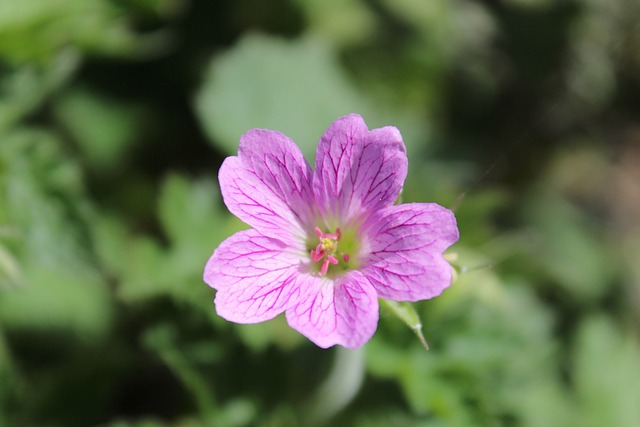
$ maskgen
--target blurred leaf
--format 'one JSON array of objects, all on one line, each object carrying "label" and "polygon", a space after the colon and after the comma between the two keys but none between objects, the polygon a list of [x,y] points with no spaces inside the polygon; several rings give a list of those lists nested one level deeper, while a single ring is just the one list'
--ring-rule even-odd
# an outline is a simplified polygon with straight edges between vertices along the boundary
[{"label": "blurred leaf", "polygon": [[[212,311],[213,292],[202,282],[202,274],[206,260],[209,254],[205,252],[194,254],[189,250],[185,252],[175,252],[165,249],[154,239],[147,236],[131,236],[123,240],[103,242],[104,248],[108,249],[105,245],[112,245],[111,250],[123,247],[124,252],[120,255],[116,272],[118,283],[117,293],[119,297],[129,304],[135,305],[147,300],[165,296],[169,296],[177,301],[190,303],[207,311]],[[109,256],[116,260],[117,252],[111,252]],[[100,234],[107,236],[108,228]]]},{"label": "blurred leaf", "polygon": [[579,330],[575,349],[573,371],[575,378],[576,387],[582,410],[581,426],[590,427],[610,426],[633,427],[640,425],[640,387],[640,346],[636,334],[627,331],[614,324],[611,319],[603,315],[595,315],[584,320]]},{"label": "blurred leaf", "polygon": [[220,194],[213,181],[208,180],[190,181],[183,177],[176,175],[169,175],[166,179],[161,190],[158,204],[160,220],[172,244],[170,252],[172,272],[169,277],[178,277],[182,276],[196,278],[200,283],[204,266],[213,251],[221,241],[238,231],[248,227],[226,211],[222,206]]},{"label": "blurred leaf", "polygon": [[606,46],[584,37],[576,38],[573,41],[570,52],[570,63],[566,79],[567,90],[558,101],[564,104],[565,111],[556,113],[570,116],[583,115],[588,115],[599,111],[608,106],[615,91],[616,82],[614,65]]},{"label": "blurred leaf", "polygon": [[465,394],[455,389],[458,385],[440,380],[438,371],[439,361],[438,355],[434,351],[426,352],[422,348],[414,347],[410,350],[394,349],[375,335],[368,345],[367,358],[367,366],[374,375],[388,376],[395,377],[400,384],[405,397],[413,412],[424,416],[426,414],[449,425],[464,426],[471,426],[470,417],[471,413],[464,405]]},{"label": "blurred leaf", "polygon": [[[469,312],[469,305],[474,304],[491,307],[498,307],[504,304],[506,291],[504,283],[493,266],[495,260],[489,258],[489,254],[469,249],[461,244],[456,244],[455,249],[456,257],[455,264],[459,270],[457,281],[448,288],[438,297],[429,303],[429,310],[423,314],[425,330],[429,331],[432,323],[446,322],[451,318],[457,319],[466,317]],[[423,303],[419,307],[427,305]]]},{"label": "blurred leaf", "polygon": [[[451,66],[454,59],[464,63],[473,58],[477,61],[480,55],[486,55],[486,52],[497,32],[496,23],[493,16],[486,7],[474,2],[452,2],[445,0],[434,0],[426,2],[419,0],[384,0],[382,3],[401,19],[412,27],[421,40],[422,55],[429,62],[440,62],[439,66],[446,69]],[[497,71],[493,62],[493,72]]]},{"label": "blurred leaf", "polygon": [[83,198],[82,179],[77,165],[63,157],[59,146],[60,142],[50,134],[38,131],[20,131],[12,134],[4,139],[0,149],[0,179],[4,184],[0,191],[0,218],[4,217],[19,236],[19,244],[23,262],[26,267],[48,268],[53,272],[72,273],[95,280],[97,276],[90,256],[87,228],[88,206]]},{"label": "blurred leaf", "polygon": [[66,91],[64,95],[58,100],[55,106],[56,115],[69,131],[78,145],[89,166],[98,172],[104,169],[113,169],[118,167],[127,151],[135,140],[141,120],[141,111],[132,106],[114,101],[89,90],[80,88]]},{"label": "blurred leaf", "polygon": [[427,35],[430,40],[430,45],[434,46],[438,48],[451,49],[453,46],[442,43],[438,43],[438,40],[442,40],[447,38],[447,34],[452,32],[451,21],[455,5],[445,0],[437,0],[426,2],[418,0],[384,0],[383,3],[395,14],[408,22],[419,31]]},{"label": "blurred leaf", "polygon": [[[613,264],[598,235],[594,234],[595,228],[590,223],[586,215],[561,197],[545,191],[529,199],[526,208],[526,217],[532,226],[530,240],[525,249],[527,251],[526,262],[541,267],[543,271],[573,297],[583,301],[592,301],[601,297],[609,288]],[[538,275],[542,270],[535,270]]]},{"label": "blurred leaf", "polygon": [[11,329],[25,329],[69,331],[89,337],[101,336],[108,331],[112,318],[111,297],[101,282],[92,282],[82,277],[78,277],[71,274],[57,273],[44,269],[40,270],[30,269],[25,276],[27,286],[8,292],[0,293],[0,323]]},{"label": "blurred leaf", "polygon": [[162,360],[181,381],[187,390],[192,394],[197,405],[198,405],[200,414],[207,418],[211,416],[214,412],[216,407],[216,400],[212,390],[208,387],[207,383],[195,368],[184,355],[177,343],[175,338],[176,332],[174,327],[170,325],[159,325],[149,329],[145,333],[143,339],[145,345],[157,353]]},{"label": "blurred leaf", "polygon": [[89,211],[83,197],[82,181],[78,167],[62,155],[58,140],[45,132],[23,131],[13,133],[6,138],[0,148],[0,213],[15,233],[8,255],[16,263],[14,267],[25,280],[22,287],[0,293],[0,320],[10,328],[21,328],[73,330],[80,333],[93,334],[104,333],[111,318],[111,300],[92,258],[88,232]]},{"label": "blurred leaf", "polygon": [[96,215],[93,220],[91,229],[93,246],[101,266],[109,276],[116,277],[122,274],[130,256],[129,239],[129,235],[124,224],[113,217],[102,214],[103,215]]},{"label": "blurred leaf", "polygon": [[42,70],[29,66],[25,66],[0,74],[0,136],[8,131],[27,115],[32,112],[42,104],[46,98],[66,84],[77,68],[79,61],[79,56],[70,50],[63,50],[50,61],[49,66]]},{"label": "blurred leaf", "polygon": [[[247,228],[244,224],[224,210],[218,190],[212,180],[190,181],[183,177],[176,175],[169,175],[166,179],[161,190],[158,204],[159,208],[159,215],[163,226],[173,244],[170,253],[171,260],[170,265],[172,272],[168,273],[169,277],[188,277],[196,280],[199,286],[204,285],[202,281],[202,273],[206,262],[213,251],[221,241],[238,231]],[[207,287],[203,286],[203,291],[211,292]]]},{"label": "blurred leaf", "polygon": [[239,220],[224,212],[221,206],[219,193],[212,181],[191,181],[179,175],[168,175],[162,186],[158,202],[158,214],[163,228],[169,240],[168,248],[163,247],[153,238],[141,236],[126,239],[120,238],[115,241],[108,231],[118,224],[102,224],[105,228],[101,233],[107,257],[114,259],[111,263],[121,274],[122,282],[119,288],[119,295],[126,300],[133,302],[162,295],[170,295],[181,300],[185,300],[213,311],[212,303],[214,293],[202,282],[202,275],[206,262],[217,245],[225,238],[246,227]]},{"label": "blurred leaf", "polygon": [[129,55],[157,49],[163,42],[156,33],[146,37],[136,35],[128,25],[126,18],[113,3],[103,0],[5,0],[0,3],[0,57],[14,64],[24,64],[28,62],[46,63],[62,49],[72,46],[82,51]]},{"label": "blurred leaf", "polygon": [[575,404],[572,395],[562,382],[557,380],[557,373],[551,372],[552,376],[545,372],[538,380],[534,379],[524,386],[522,390],[518,391],[518,384],[509,390],[510,396],[505,397],[508,405],[504,405],[519,419],[521,425],[525,427],[552,427],[583,426],[578,422],[580,411]]},{"label": "blurred leaf", "polygon": [[[256,352],[262,352],[268,349],[270,345],[275,345],[284,350],[289,350],[294,348],[305,341],[304,337],[299,333],[291,328],[285,319],[284,314],[269,321],[256,324],[250,324],[234,325],[234,330],[242,340],[244,345]],[[210,310],[215,310],[212,305]]]},{"label": "blurred leaf", "polygon": [[308,21],[310,32],[322,34],[323,39],[328,39],[338,45],[355,44],[375,35],[376,17],[364,0],[298,0],[295,2],[305,11]]},{"label": "blurred leaf", "polygon": [[[446,425],[490,425],[505,416],[517,418],[523,426],[563,426],[574,419],[567,392],[563,388],[554,369],[556,344],[552,339],[553,315],[541,305],[530,291],[523,287],[506,286],[494,270],[486,268],[462,273],[458,281],[441,296],[426,304],[416,305],[424,308],[425,333],[431,342],[431,349],[427,354],[416,347],[404,350],[390,348],[384,322],[369,346],[368,365],[372,373],[398,381],[410,406],[418,413],[428,413]],[[481,256],[459,246],[460,263],[471,266],[487,262]],[[555,395],[553,402],[546,399],[544,393]]]},{"label": "blurred leaf", "polygon": [[121,282],[118,288],[118,296],[129,302],[137,302],[141,300],[171,293],[179,284],[167,279],[167,255],[156,241],[147,237],[139,237],[127,240],[124,253],[127,257],[121,267]]},{"label": "blurred leaf", "polygon": [[163,227],[169,239],[176,244],[183,244],[192,247],[195,253],[202,248],[213,249],[216,245],[235,231],[233,221],[222,205],[219,190],[213,180],[189,180],[185,177],[175,174],[171,174],[166,177],[161,188],[158,203],[158,214]]},{"label": "blurred leaf", "polygon": [[460,194],[452,204],[451,208],[455,213],[460,233],[461,238],[465,244],[470,245],[486,244],[489,241],[496,238],[496,231],[495,217],[503,210],[507,207],[512,196],[505,191],[497,188],[483,190],[465,190],[465,193]]},{"label": "blurred leaf", "polygon": [[321,40],[309,38],[292,41],[286,41],[255,34],[245,37],[231,50],[215,59],[196,98],[197,110],[201,123],[213,142],[228,154],[236,154],[240,136],[251,128],[266,128],[280,131],[294,140],[301,148],[308,161],[313,160],[318,139],[333,120],[348,113],[361,113],[366,117],[370,109],[364,100],[350,85],[329,48]]}]

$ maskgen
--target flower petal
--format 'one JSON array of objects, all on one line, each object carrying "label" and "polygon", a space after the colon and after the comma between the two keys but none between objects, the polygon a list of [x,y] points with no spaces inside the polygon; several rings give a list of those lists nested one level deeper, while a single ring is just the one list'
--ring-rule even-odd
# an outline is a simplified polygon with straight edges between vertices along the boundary
[{"label": "flower petal", "polygon": [[215,299],[216,311],[220,316],[230,321],[241,323],[255,323],[271,319],[290,307],[298,303],[300,295],[297,279],[300,274],[301,257],[295,254],[282,242],[262,235],[255,230],[251,229],[236,233],[221,243],[207,262],[204,273],[204,281],[210,286],[218,290]]},{"label": "flower petal", "polygon": [[352,114],[336,120],[325,132],[321,138],[317,150],[313,186],[317,202],[323,214],[347,222],[361,215],[393,204],[398,196],[406,177],[408,165],[406,150],[399,131],[394,127],[386,127],[369,131],[363,119],[358,115]]},{"label": "flower petal", "polygon": [[379,314],[377,294],[372,286],[364,276],[358,271],[352,271],[342,276],[334,281],[315,276],[308,276],[305,284],[308,288],[309,292],[298,305],[287,310],[286,317],[290,326],[304,335],[320,347],[325,348],[338,344],[348,348],[358,348],[368,341],[376,331]]},{"label": "flower petal", "polygon": [[434,203],[410,203],[386,208],[376,213],[363,227],[363,245],[362,249],[363,265],[362,272],[371,282],[381,298],[402,301],[416,301],[431,298],[438,295],[451,284],[452,268],[442,255],[443,251],[458,240],[459,236],[455,218],[451,211]]},{"label": "flower petal", "polygon": [[286,136],[276,131],[253,129],[244,134],[241,138],[238,157],[228,157],[223,163],[219,172],[219,180],[224,202],[232,213],[248,224],[264,234],[281,238],[285,241],[290,240],[292,234],[304,236],[304,224],[309,223],[308,219],[313,202],[311,186],[312,171],[296,144]]}]

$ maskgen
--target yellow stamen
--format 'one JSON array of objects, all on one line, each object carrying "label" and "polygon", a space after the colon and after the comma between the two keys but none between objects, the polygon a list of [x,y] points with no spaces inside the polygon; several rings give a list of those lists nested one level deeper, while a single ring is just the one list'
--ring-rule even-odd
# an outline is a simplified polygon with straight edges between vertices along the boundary
[{"label": "yellow stamen", "polygon": [[335,252],[336,248],[336,241],[330,238],[326,237],[320,239],[322,252],[323,251],[331,254]]}]

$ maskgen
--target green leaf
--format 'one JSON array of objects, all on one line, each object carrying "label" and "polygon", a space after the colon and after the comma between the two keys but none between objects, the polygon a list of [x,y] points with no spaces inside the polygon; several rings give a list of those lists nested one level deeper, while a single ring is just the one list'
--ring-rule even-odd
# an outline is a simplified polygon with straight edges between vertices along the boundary
[{"label": "green leaf", "polygon": [[169,174],[165,179],[160,190],[158,205],[158,215],[164,230],[171,241],[177,244],[185,244],[199,249],[205,247],[212,250],[222,240],[237,230],[228,213],[221,203],[220,191],[212,180],[190,180],[183,176],[175,174]]},{"label": "green leaf", "polygon": [[8,328],[23,329],[70,331],[88,338],[103,336],[109,329],[113,317],[111,297],[103,283],[83,277],[76,276],[71,273],[56,272],[46,269],[30,268],[25,274],[25,286],[11,291],[5,291],[0,294],[0,323]]},{"label": "green leaf", "polygon": [[131,105],[112,100],[86,89],[81,88],[68,91],[55,103],[55,110],[56,115],[73,137],[90,167],[95,170],[112,169],[118,167],[123,156],[135,140],[141,120],[141,114],[140,110]]},{"label": "green leaf", "polygon": [[579,329],[575,352],[575,361],[573,365],[577,392],[581,405],[582,421],[579,425],[587,427],[612,426],[621,427],[635,427],[640,425],[640,387],[640,345],[635,332],[625,330],[603,315],[596,315],[585,320]]},{"label": "green leaf", "polygon": [[111,320],[111,300],[106,286],[96,266],[89,238],[90,211],[82,187],[82,177],[76,164],[63,156],[60,146],[60,140],[45,132],[31,130],[14,132],[7,136],[0,147],[0,218],[5,234],[0,236],[0,247],[6,249],[5,271],[20,279],[20,287],[0,292],[0,322],[10,328],[56,329],[91,335],[102,334],[107,330]]},{"label": "green leaf", "polygon": [[79,63],[79,58],[77,54],[69,50],[59,53],[51,60],[46,68],[38,70],[30,66],[24,66],[10,71],[5,74],[0,74],[0,134],[7,132],[15,126],[28,114],[35,110],[50,96],[57,90],[64,86],[73,75]]},{"label": "green leaf", "polygon": [[[275,345],[280,348],[285,350],[289,350],[305,342],[305,340],[301,334],[291,328],[285,319],[285,315],[281,315],[269,321],[255,324],[250,324],[232,325],[235,331],[245,345],[253,351],[257,353],[266,351],[271,345]],[[213,311],[213,305],[209,308]]]},{"label": "green leaf", "polygon": [[122,268],[122,274],[118,289],[118,296],[128,302],[133,303],[161,295],[169,294],[178,284],[167,278],[167,273],[171,273],[167,263],[167,254],[155,240],[145,236],[141,236],[130,239],[127,243],[127,256]]},{"label": "green leaf", "polygon": [[156,50],[164,41],[155,34],[144,36],[136,35],[113,3],[103,0],[50,0],[8,1],[0,1],[0,57],[14,64],[37,63],[45,64],[53,57],[65,48],[90,52],[96,52],[123,55],[139,54]]},{"label": "green leaf", "polygon": [[527,218],[532,226],[530,235],[525,247],[527,264],[536,266],[536,274],[543,273],[555,281],[566,292],[579,301],[592,301],[602,297],[608,291],[615,263],[607,251],[602,239],[596,232],[595,224],[586,214],[560,195],[551,193],[545,189],[542,193],[530,198],[526,207]]},{"label": "green leaf", "polygon": [[119,233],[110,233],[110,228],[117,232],[117,223],[103,224],[104,230],[100,232],[100,243],[98,247],[104,249],[104,254],[121,277],[121,282],[118,291],[122,298],[131,303],[164,295],[168,295],[179,300],[187,301],[212,312],[211,302],[213,298],[213,291],[202,282],[202,273],[205,265],[212,252],[223,239],[246,227],[243,223],[222,209],[219,192],[212,180],[191,180],[176,174],[169,174],[161,187],[158,202],[158,213],[160,222],[168,240],[168,245],[162,246],[157,240],[147,236],[126,237]]},{"label": "green leaf", "polygon": [[375,34],[376,26],[376,14],[363,0],[296,0],[297,5],[305,12],[310,29],[315,33],[320,33],[324,39],[328,39],[339,45],[347,45],[364,41]]},{"label": "green leaf", "polygon": [[412,304],[408,302],[400,302],[389,300],[379,299],[381,305],[383,306],[405,323],[408,327],[414,331],[424,347],[427,351],[429,348],[428,344],[422,333],[422,324],[419,317]]},{"label": "green leaf", "polygon": [[19,241],[15,246],[15,252],[21,252],[21,261],[26,267],[49,268],[52,272],[73,273],[94,281],[98,273],[92,263],[87,230],[89,217],[88,206],[83,196],[82,179],[79,169],[75,163],[64,158],[60,148],[60,141],[49,133],[38,131],[20,131],[11,134],[5,138],[0,149],[0,179],[4,185],[0,190],[0,218],[4,218],[10,228],[14,229]]},{"label": "green leaf", "polygon": [[216,399],[205,378],[185,356],[182,349],[176,342],[176,331],[173,325],[162,324],[148,329],[143,336],[144,345],[148,348],[156,352],[161,359],[182,382],[186,389],[190,391],[196,404],[197,404],[200,412],[203,416],[211,416],[214,412],[216,408]]},{"label": "green leaf", "polygon": [[320,40],[306,37],[292,42],[255,34],[245,37],[232,49],[214,60],[196,99],[196,105],[201,123],[213,142],[226,153],[236,153],[240,135],[252,128],[264,128],[277,130],[292,138],[300,146],[307,160],[314,158],[316,144],[320,136],[332,121],[342,115],[355,112],[366,116],[370,109],[360,95],[353,89],[328,46]]}]

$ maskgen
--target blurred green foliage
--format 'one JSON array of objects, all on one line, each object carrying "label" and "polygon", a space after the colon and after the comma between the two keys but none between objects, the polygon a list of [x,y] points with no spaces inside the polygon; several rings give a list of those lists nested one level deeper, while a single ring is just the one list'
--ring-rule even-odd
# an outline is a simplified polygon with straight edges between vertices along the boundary
[{"label": "blurred green foliage", "polygon": [[[464,0],[234,1],[182,0],[0,0],[0,426],[73,426],[146,427],[343,425],[348,426],[640,426],[640,174],[640,5],[634,0],[504,0],[497,2]],[[377,333],[360,353],[318,349],[287,326],[283,318],[256,325],[231,325],[214,314],[213,291],[200,280],[204,263],[220,241],[245,226],[224,209],[215,177],[222,158],[235,153],[240,134],[253,127],[275,128],[295,139],[312,162],[316,140],[333,119],[348,112],[362,113],[370,126],[397,125],[409,149],[410,172],[403,194],[404,201],[434,201],[455,209],[462,238],[453,249],[459,280],[439,298],[415,304],[409,323],[418,315],[431,350],[427,353],[408,326],[383,309]]]}]

